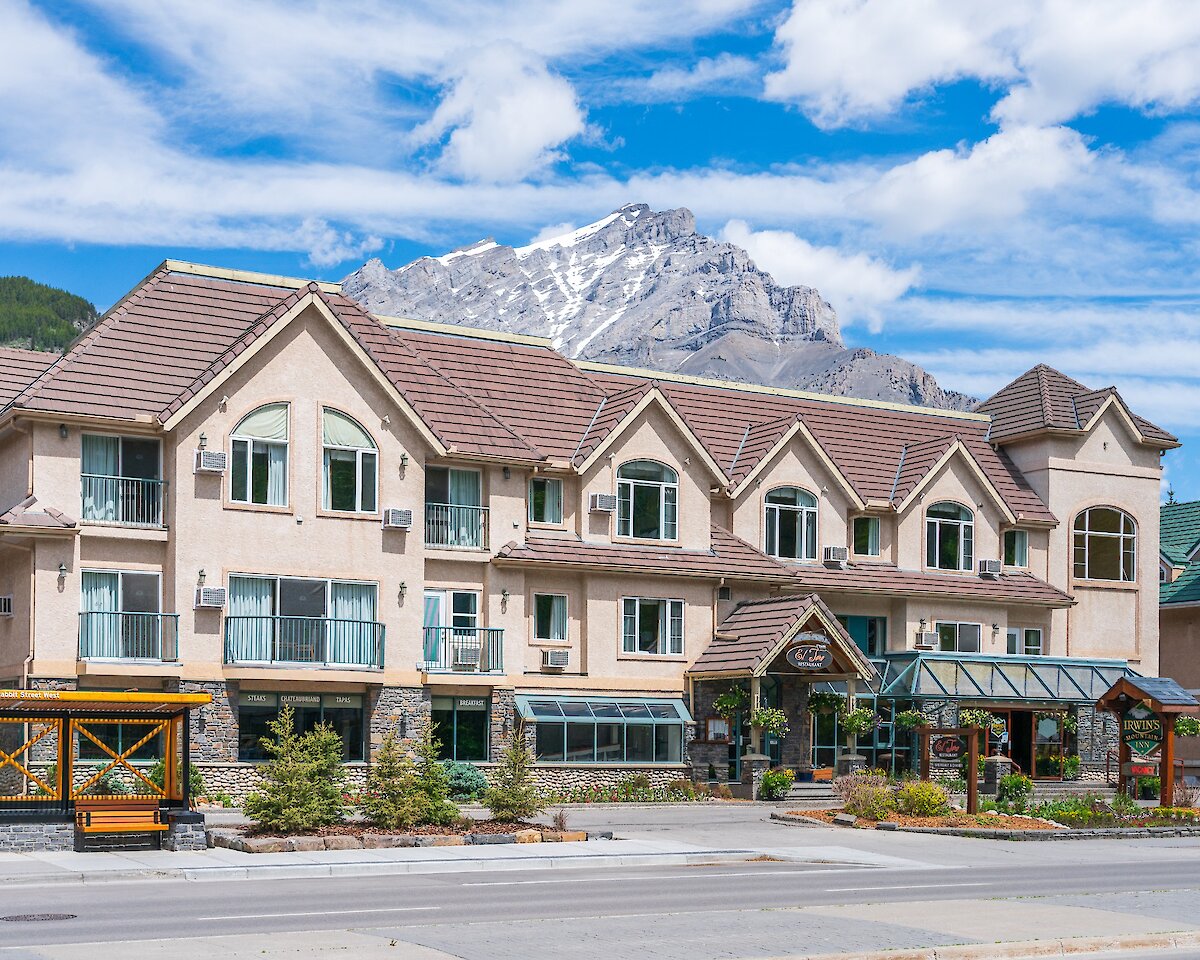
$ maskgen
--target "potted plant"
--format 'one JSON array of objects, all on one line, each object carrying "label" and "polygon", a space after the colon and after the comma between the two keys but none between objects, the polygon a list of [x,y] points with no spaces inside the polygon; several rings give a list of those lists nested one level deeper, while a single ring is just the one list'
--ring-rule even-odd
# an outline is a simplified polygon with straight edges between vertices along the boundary
[{"label": "potted plant", "polygon": [[1200,719],[1190,716],[1181,716],[1176,718],[1174,729],[1175,735],[1181,737],[1193,737],[1200,736]]},{"label": "potted plant", "polygon": [[763,733],[783,738],[787,735],[789,729],[787,715],[782,709],[762,706],[753,712],[751,716],[751,727],[759,728]]},{"label": "potted plant", "polygon": [[873,730],[879,725],[880,719],[878,715],[870,709],[865,707],[860,707],[843,715],[840,721],[841,728],[847,733],[857,736]]},{"label": "potted plant", "polygon": [[967,708],[958,710],[958,725],[965,728],[976,727],[984,729],[990,729],[998,725],[1000,721],[996,716],[985,710],[973,708]]},{"label": "potted plant", "polygon": [[737,713],[749,706],[750,698],[749,693],[741,687],[732,686],[716,697],[713,702],[713,710],[716,715],[732,723]]},{"label": "potted plant", "polygon": [[929,723],[928,719],[922,711],[913,709],[896,713],[893,720],[896,727],[903,730],[911,730],[919,726],[925,725]]},{"label": "potted plant", "polygon": [[846,699],[842,694],[826,691],[816,691],[810,693],[808,699],[808,708],[811,713],[820,714],[843,713],[846,708]]}]

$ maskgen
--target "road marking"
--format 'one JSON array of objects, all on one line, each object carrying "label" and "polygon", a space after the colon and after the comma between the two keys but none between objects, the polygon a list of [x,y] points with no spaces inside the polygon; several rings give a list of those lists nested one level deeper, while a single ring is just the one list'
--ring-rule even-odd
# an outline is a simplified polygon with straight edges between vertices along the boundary
[{"label": "road marking", "polygon": [[434,906],[422,907],[413,906],[409,907],[396,907],[346,910],[333,909],[320,911],[242,915],[236,915],[197,917],[198,921],[210,921],[277,918],[315,916],[339,916],[349,914],[385,913],[427,910],[441,910],[441,906]]},{"label": "road marking", "polygon": [[977,882],[957,883],[949,883],[927,884],[914,884],[885,886],[838,888],[827,888],[825,892],[848,892],[919,889],[929,888],[970,887],[993,885],[989,882]]},{"label": "road marking", "polygon": [[457,884],[464,887],[524,885],[570,883],[589,883],[621,881],[700,880],[735,877],[749,877],[766,878],[784,875],[822,876],[834,873],[869,871],[875,873],[879,868],[870,866],[840,869],[803,869],[743,872],[678,874],[659,876],[632,876],[546,879],[510,881],[476,881]]}]

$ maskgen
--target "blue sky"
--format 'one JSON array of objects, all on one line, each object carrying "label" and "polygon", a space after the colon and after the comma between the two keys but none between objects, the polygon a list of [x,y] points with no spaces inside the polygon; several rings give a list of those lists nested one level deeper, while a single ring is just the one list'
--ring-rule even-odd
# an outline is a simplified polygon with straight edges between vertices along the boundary
[{"label": "blue sky", "polygon": [[741,244],[782,282],[815,285],[838,310],[848,342],[903,354],[929,368],[943,385],[985,396],[1036,362],[1046,361],[1094,387],[1115,383],[1137,411],[1179,434],[1188,445],[1167,458],[1167,479],[1181,498],[1200,498],[1200,425],[1200,6],[1188,0],[1007,0],[703,0],[679,4],[632,0],[587,4],[541,0],[340,0],[65,0],[54,4],[0,0],[0,274],[19,273],[74,290],[105,308],[165,257],[337,280],[372,255],[393,266],[488,236],[518,244],[550,228],[588,223],[627,201],[693,209],[701,230]]}]

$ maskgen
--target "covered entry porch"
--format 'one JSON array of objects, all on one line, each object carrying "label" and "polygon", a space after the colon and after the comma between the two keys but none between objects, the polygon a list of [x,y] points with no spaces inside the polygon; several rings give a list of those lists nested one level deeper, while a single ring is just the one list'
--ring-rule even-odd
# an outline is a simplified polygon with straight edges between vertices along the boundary
[{"label": "covered entry porch", "polygon": [[[712,641],[688,673],[689,701],[696,724],[689,755],[696,781],[747,782],[747,760],[760,767],[775,766],[793,769],[801,780],[812,770],[813,725],[808,702],[813,685],[837,683],[852,702],[859,688],[879,681],[874,667],[819,596],[812,594],[747,602],[738,606],[715,632]],[[761,720],[783,721],[782,729]]]}]

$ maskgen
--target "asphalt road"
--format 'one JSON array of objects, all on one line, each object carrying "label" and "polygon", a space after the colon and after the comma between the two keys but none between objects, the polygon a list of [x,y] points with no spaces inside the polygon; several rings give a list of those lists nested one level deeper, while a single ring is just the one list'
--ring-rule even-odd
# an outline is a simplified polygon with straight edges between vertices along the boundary
[{"label": "asphalt road", "polygon": [[0,895],[1,916],[61,912],[75,917],[61,922],[0,922],[0,946],[186,938],[223,934],[478,924],[501,921],[702,915],[710,922],[714,914],[828,905],[1021,897],[1044,897],[1075,893],[1169,890],[1195,895],[1196,917],[1200,918],[1200,867],[1195,860],[1146,859],[1083,870],[1076,864],[1024,864],[1020,866],[888,868],[766,862],[701,867],[580,869],[411,876],[195,882],[180,881],[12,886]]}]

